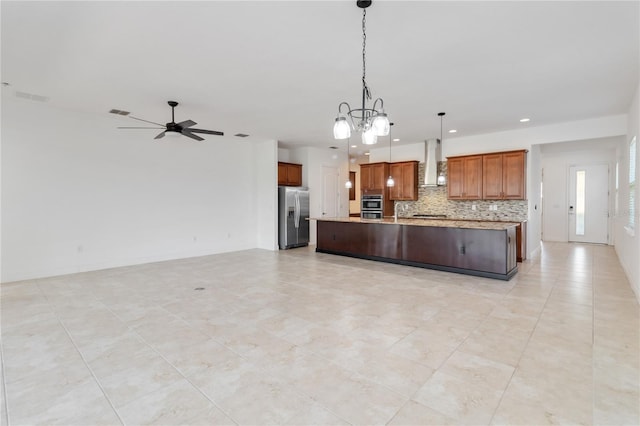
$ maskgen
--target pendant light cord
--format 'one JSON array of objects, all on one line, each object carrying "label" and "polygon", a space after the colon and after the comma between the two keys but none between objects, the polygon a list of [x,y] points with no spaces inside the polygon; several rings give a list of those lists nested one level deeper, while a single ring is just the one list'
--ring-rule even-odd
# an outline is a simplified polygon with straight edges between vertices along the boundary
[{"label": "pendant light cord", "polygon": [[363,9],[362,27],[363,37],[362,50],[363,72],[362,76],[363,94],[362,98],[363,102],[362,108],[364,112],[365,106],[365,100],[371,100],[371,96],[369,88],[366,82],[366,9]]},{"label": "pendant light cord", "polygon": [[390,127],[389,134],[389,161],[391,164],[391,150],[392,140],[391,133],[391,129]]}]

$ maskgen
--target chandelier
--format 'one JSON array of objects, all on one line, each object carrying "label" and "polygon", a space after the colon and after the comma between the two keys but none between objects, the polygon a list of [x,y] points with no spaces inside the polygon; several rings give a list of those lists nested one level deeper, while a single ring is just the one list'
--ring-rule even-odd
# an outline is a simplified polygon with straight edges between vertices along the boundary
[{"label": "chandelier", "polygon": [[[366,81],[366,8],[371,5],[372,0],[356,0],[357,6],[363,9],[362,28],[363,37],[362,52],[362,104],[361,108],[351,108],[347,102],[340,102],[338,109],[338,115],[334,122],[334,139],[346,139],[350,137],[351,133],[351,129],[362,132],[362,144],[369,145],[377,143],[377,136],[385,136],[389,134],[390,125],[387,115],[384,111],[384,101],[380,98],[375,99],[371,108],[367,108],[367,102],[372,99],[370,91]],[[347,109],[343,113],[343,106]]]}]

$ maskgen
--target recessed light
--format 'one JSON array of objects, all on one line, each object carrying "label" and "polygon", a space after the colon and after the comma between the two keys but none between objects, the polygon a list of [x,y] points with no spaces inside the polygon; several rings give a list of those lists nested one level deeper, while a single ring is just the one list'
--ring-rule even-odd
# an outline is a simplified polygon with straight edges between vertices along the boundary
[{"label": "recessed light", "polygon": [[351,145],[351,148],[357,148],[357,145]]},{"label": "recessed light", "polygon": [[447,132],[451,133],[455,133],[458,131],[456,129],[452,129]]},{"label": "recessed light", "polygon": [[397,142],[401,140],[399,138],[395,138],[394,137],[393,142]]},{"label": "recessed light", "polygon": [[367,152],[363,154],[366,156],[369,156],[370,154],[371,153]]},{"label": "recessed light", "polygon": [[523,118],[518,121],[522,122],[528,122],[531,120],[528,118]]}]

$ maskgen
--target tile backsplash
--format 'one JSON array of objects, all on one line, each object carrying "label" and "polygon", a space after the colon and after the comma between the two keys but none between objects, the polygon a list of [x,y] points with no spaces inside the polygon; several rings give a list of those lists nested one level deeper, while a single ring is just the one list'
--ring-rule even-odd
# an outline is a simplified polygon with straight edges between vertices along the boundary
[{"label": "tile backsplash", "polygon": [[[396,201],[401,207],[398,211],[398,216],[405,217],[410,217],[416,214],[430,214],[445,215],[450,218],[459,219],[470,219],[504,221],[523,221],[528,219],[528,202],[524,200],[483,200],[455,201],[447,199],[447,186],[424,187],[424,163],[419,163],[419,197],[417,201]],[[446,176],[446,162],[439,162],[439,166]],[[491,210],[492,206],[496,206],[496,210]]]}]

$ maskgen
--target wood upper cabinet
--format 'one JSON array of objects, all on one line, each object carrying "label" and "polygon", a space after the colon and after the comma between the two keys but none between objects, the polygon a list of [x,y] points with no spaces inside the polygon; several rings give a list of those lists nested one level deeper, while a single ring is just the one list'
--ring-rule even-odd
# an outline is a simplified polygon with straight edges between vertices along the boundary
[{"label": "wood upper cabinet", "polygon": [[483,169],[483,155],[472,155],[474,156],[454,157],[450,157],[447,162],[448,182],[448,199],[470,200],[482,199]]},{"label": "wood upper cabinet", "polygon": [[394,200],[402,201],[409,200],[418,200],[418,161],[409,161],[407,162],[390,163],[389,167],[389,171],[395,182],[395,185],[389,189],[389,199]]},{"label": "wood upper cabinet", "polygon": [[369,193],[380,193],[385,194],[386,186],[386,179],[388,178],[389,170],[389,163],[384,162],[380,163],[372,163],[360,165],[360,179],[361,181],[360,185],[362,193],[366,194]]},{"label": "wood upper cabinet", "polygon": [[522,150],[518,151],[497,153],[483,155],[483,180],[482,184],[483,192],[483,199],[526,199],[525,185],[526,179],[526,151]]},{"label": "wood upper cabinet", "polygon": [[289,163],[283,162],[278,162],[278,185],[289,186],[302,186],[302,165],[298,164]]}]

